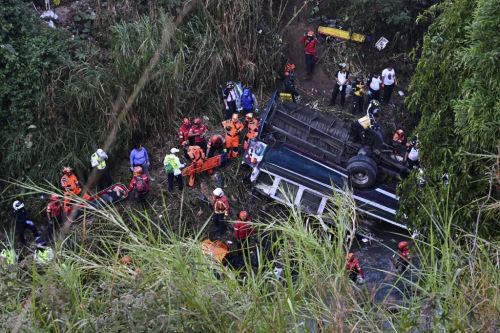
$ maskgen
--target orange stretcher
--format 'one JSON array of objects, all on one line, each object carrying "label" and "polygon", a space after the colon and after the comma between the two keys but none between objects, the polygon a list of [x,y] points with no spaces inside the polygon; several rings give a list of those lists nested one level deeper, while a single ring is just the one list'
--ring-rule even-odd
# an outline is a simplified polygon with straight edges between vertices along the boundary
[{"label": "orange stretcher", "polygon": [[346,40],[351,40],[356,42],[363,43],[367,41],[367,37],[365,35],[357,33],[353,33],[349,31],[339,29],[330,27],[319,26],[318,29],[318,33],[322,34],[323,35],[330,36]]},{"label": "orange stretcher", "polygon": [[189,187],[193,187],[195,183],[196,175],[206,171],[210,171],[219,166],[227,159],[226,154],[221,154],[210,158],[196,162],[187,167],[182,170],[182,176],[189,176]]},{"label": "orange stretcher", "polygon": [[208,239],[205,239],[201,244],[202,252],[218,263],[222,263],[226,257],[229,251],[229,249],[227,245],[221,241],[220,240],[212,241]]}]

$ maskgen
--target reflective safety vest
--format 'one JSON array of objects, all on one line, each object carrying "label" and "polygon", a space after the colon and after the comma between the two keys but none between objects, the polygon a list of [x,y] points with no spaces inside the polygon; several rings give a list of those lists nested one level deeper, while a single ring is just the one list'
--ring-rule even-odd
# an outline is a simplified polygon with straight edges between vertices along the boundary
[{"label": "reflective safety vest", "polygon": [[180,165],[181,165],[179,158],[174,154],[169,154],[165,156],[164,162],[164,166],[168,174],[169,172],[174,174],[174,171],[180,169]]},{"label": "reflective safety vest", "polygon": [[47,249],[37,250],[34,254],[34,259],[37,263],[42,264],[46,264],[50,262],[50,261],[54,259],[54,253],[52,249],[50,248],[45,248]]},{"label": "reflective safety vest", "polygon": [[97,169],[101,170],[105,169],[106,165],[106,161],[97,155],[97,153],[96,152],[91,155],[91,163],[92,167],[97,167]]},{"label": "reflective safety vest", "polygon": [[6,263],[10,265],[14,265],[17,261],[17,256],[14,250],[10,249],[3,249],[0,253],[0,258],[2,258]]}]

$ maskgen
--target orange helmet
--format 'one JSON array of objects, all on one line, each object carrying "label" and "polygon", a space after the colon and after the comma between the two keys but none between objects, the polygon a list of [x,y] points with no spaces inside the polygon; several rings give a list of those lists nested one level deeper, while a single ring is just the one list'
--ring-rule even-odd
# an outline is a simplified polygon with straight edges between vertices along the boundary
[{"label": "orange helmet", "polygon": [[63,173],[66,174],[70,174],[74,171],[73,170],[71,167],[67,166],[65,167],[63,167]]},{"label": "orange helmet", "polygon": [[404,241],[402,241],[398,243],[398,248],[399,250],[403,250],[408,248],[408,242]]},{"label": "orange helmet", "polygon": [[136,176],[142,174],[143,170],[144,169],[140,166],[136,166],[133,168],[133,172],[134,176]]},{"label": "orange helmet", "polygon": [[184,118],[183,121],[183,125],[190,125],[190,121],[189,118]]},{"label": "orange helmet", "polygon": [[200,125],[202,122],[201,118],[197,117],[199,118],[195,118],[193,121],[194,124],[196,125]]},{"label": "orange helmet", "polygon": [[248,217],[248,215],[247,211],[243,210],[244,211],[240,211],[239,216],[240,219],[242,220],[246,220]]},{"label": "orange helmet", "polygon": [[238,121],[239,119],[239,117],[237,113],[234,113],[232,116],[231,120],[234,122]]},{"label": "orange helmet", "polygon": [[307,37],[314,37],[315,34],[314,31],[308,31],[306,34]]}]

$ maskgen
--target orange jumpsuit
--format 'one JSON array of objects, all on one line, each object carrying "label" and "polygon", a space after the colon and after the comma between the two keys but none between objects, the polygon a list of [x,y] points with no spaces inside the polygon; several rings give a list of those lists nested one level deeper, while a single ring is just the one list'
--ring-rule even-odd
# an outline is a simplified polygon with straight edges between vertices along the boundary
[{"label": "orange jumpsuit", "polygon": [[198,164],[202,163],[202,161],[205,157],[205,154],[200,146],[189,146],[187,153],[188,155],[191,159],[196,168]]},{"label": "orange jumpsuit", "polygon": [[69,175],[64,174],[61,178],[60,183],[62,188],[66,191],[68,191],[74,193],[75,195],[79,195],[82,191],[81,186],[76,176],[73,173]]},{"label": "orange jumpsuit", "polygon": [[251,118],[253,119],[249,121],[246,121],[247,125],[247,133],[244,142],[244,149],[247,150],[248,148],[248,141],[252,139],[254,139],[258,136],[259,126],[259,122],[260,121],[255,118]]},{"label": "orange jumpsuit", "polygon": [[226,147],[231,157],[236,158],[238,157],[239,137],[239,133],[243,131],[244,126],[239,120],[235,121],[231,120],[226,120],[222,122],[222,125],[226,131],[225,141]]}]

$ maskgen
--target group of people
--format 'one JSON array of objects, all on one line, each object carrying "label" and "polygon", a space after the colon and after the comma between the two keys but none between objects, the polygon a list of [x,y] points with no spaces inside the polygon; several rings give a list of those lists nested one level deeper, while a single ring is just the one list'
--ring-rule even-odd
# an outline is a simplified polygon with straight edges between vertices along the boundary
[{"label": "group of people", "polygon": [[[381,74],[375,73],[371,74],[367,79],[360,75],[357,77],[351,77],[348,64],[342,63],[335,74],[335,81],[331,96],[330,105],[335,105],[338,95],[340,95],[340,105],[344,107],[346,95],[348,88],[352,89],[354,97],[353,112],[363,113],[365,97],[368,96],[368,101],[375,100],[389,104],[394,88],[398,84],[395,69],[390,66],[382,70]],[[300,41],[304,48],[304,54],[306,75],[305,79],[310,79],[313,74],[315,65],[318,60],[317,53],[317,48],[320,43],[314,31],[307,31]],[[287,81],[285,81],[285,90],[296,91],[295,89],[287,89]],[[288,77],[289,70],[285,69],[285,76]],[[293,85],[293,79],[288,85]],[[383,91],[383,96],[381,99],[381,91]]]},{"label": "group of people", "polygon": [[[178,130],[178,141],[180,148],[173,147],[165,157],[163,163],[167,178],[167,190],[172,193],[175,181],[180,192],[184,189],[182,169],[189,165],[198,169],[210,158],[224,154],[230,159],[238,159],[240,148],[247,149],[250,141],[258,136],[260,121],[254,114],[258,112],[258,102],[254,94],[248,89],[229,81],[223,92],[224,109],[221,130],[224,134],[216,134],[208,135],[209,128],[199,116],[193,119],[184,118]],[[54,232],[54,227],[71,217],[75,203],[74,197],[81,197],[94,205],[114,203],[124,197],[123,188],[110,188],[112,181],[107,164],[108,156],[103,149],[97,149],[91,156],[90,161],[98,176],[97,188],[108,188],[98,200],[84,191],[76,175],[71,167],[64,167],[60,185],[64,193],[62,197],[55,194],[51,195],[46,210],[50,233]],[[394,69],[388,68],[382,72],[381,77],[375,75],[365,84],[361,78],[353,82],[358,108],[363,109],[363,101],[357,98],[368,94],[371,102],[367,112],[369,126],[373,123],[379,109],[380,89],[384,88],[384,101],[389,102],[396,79]],[[147,149],[139,143],[131,150],[129,158],[132,177],[128,187],[129,194],[135,192],[137,199],[144,204],[151,187],[150,182],[155,180],[150,173],[151,164]],[[213,190],[211,200],[213,211],[212,217],[215,230],[218,237],[227,231],[231,211],[229,201],[222,188],[218,187]],[[16,221],[16,231],[22,244],[25,243],[24,233],[28,230],[32,232],[37,245],[45,246],[45,242],[30,217],[22,202],[18,200],[13,205]],[[238,213],[236,220],[232,225],[234,238],[240,245],[255,231],[251,223],[251,217],[245,209]],[[301,41],[305,44],[306,70],[309,76],[313,73],[316,60],[315,54],[318,43],[314,33],[308,32]],[[341,106],[345,103],[346,84],[350,81],[347,66],[342,66],[336,74],[336,82],[332,95],[331,104],[335,103],[337,95],[341,94]],[[283,92],[289,94],[293,102],[298,95],[294,81],[295,64],[287,64],[285,68],[285,88]],[[354,253],[348,253],[346,268],[351,279],[364,278],[364,273]],[[404,263],[409,261],[409,251],[406,245],[405,249],[398,247]],[[394,136],[394,141],[404,145],[404,133],[403,138]],[[178,155],[182,151],[187,162],[183,163]],[[414,153],[410,149],[407,155],[410,160]],[[364,130],[363,122],[358,122]]]},{"label": "group of people", "polygon": [[[363,113],[365,102],[365,96],[370,101],[374,100],[388,104],[390,103],[394,88],[398,83],[395,71],[393,67],[388,67],[383,70],[381,74],[375,73],[371,74],[367,80],[361,74],[357,77],[351,77],[348,64],[342,63],[335,75],[335,82],[330,101],[330,105],[335,105],[338,96],[340,93],[340,105],[344,107],[346,94],[349,85],[351,86],[354,98],[353,109],[353,113]],[[383,89],[383,96],[381,99],[381,92]]]}]

